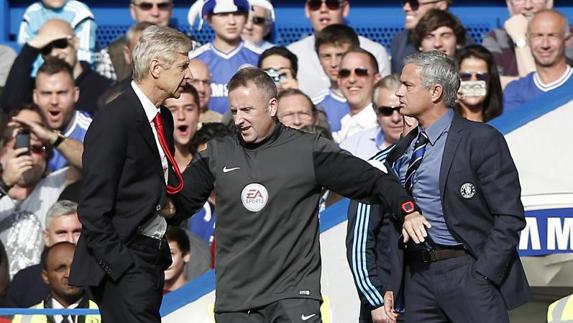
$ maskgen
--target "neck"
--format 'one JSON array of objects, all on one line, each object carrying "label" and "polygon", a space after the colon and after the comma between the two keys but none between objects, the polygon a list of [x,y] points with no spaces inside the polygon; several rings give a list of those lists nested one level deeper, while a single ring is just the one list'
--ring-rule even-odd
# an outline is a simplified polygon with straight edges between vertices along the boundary
[{"label": "neck", "polygon": [[474,106],[467,105],[460,101],[458,105],[459,108],[458,111],[463,117],[469,120],[479,122],[484,122],[483,105],[484,104],[481,104]]},{"label": "neck", "polygon": [[368,105],[369,104],[359,105],[355,105],[349,104],[349,108],[350,112],[349,112],[351,116],[355,115],[363,111]]},{"label": "neck", "polygon": [[337,82],[332,82],[331,85],[330,90],[336,94],[342,97],[343,97],[343,95],[339,87],[338,86]]},{"label": "neck", "polygon": [[416,118],[418,121],[420,126],[424,129],[428,129],[438,120],[445,114],[447,113],[448,109],[445,105],[439,104],[441,105],[434,105],[434,107],[428,110],[424,113],[420,115],[416,116]]},{"label": "neck", "polygon": [[31,187],[24,187],[17,185],[15,185],[9,190],[8,195],[11,199],[18,201],[22,201],[26,199],[31,193],[33,190],[35,186]]},{"label": "neck", "polygon": [[175,290],[181,287],[187,283],[188,281],[184,274],[180,274],[176,279],[168,280],[166,280],[164,284],[164,289],[171,291]]},{"label": "neck", "polygon": [[164,91],[158,88],[148,79],[144,79],[139,82],[135,81],[138,86],[147,98],[157,107],[163,104],[163,103],[167,97]]},{"label": "neck", "polygon": [[80,62],[78,61],[74,66],[73,70],[73,74],[74,80],[78,78],[79,76],[83,71],[83,67],[82,67]]},{"label": "neck", "polygon": [[551,83],[556,81],[564,75],[567,70],[567,64],[565,60],[559,63],[553,66],[547,67],[536,66],[538,75],[541,81],[545,84]]},{"label": "neck", "polygon": [[218,37],[215,37],[214,41],[213,42],[213,46],[219,51],[223,53],[228,53],[235,49],[239,46],[241,42],[241,38],[234,40],[225,40]]},{"label": "neck", "polygon": [[192,160],[193,156],[187,147],[183,146],[180,145],[176,143],[175,147],[176,146],[174,158],[178,166],[180,171],[183,172]]}]

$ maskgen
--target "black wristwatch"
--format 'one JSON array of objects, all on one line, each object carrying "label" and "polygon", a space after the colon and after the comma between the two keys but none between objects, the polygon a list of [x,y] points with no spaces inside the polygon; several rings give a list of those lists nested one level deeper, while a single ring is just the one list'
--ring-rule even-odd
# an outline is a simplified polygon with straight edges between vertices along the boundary
[{"label": "black wristwatch", "polygon": [[0,176],[0,198],[8,194],[8,190],[9,191],[11,187],[10,187],[6,184],[2,178],[1,174]]},{"label": "black wristwatch", "polygon": [[56,148],[67,138],[59,131],[54,131],[56,132],[58,137],[57,138],[55,142],[51,145],[55,148]]}]

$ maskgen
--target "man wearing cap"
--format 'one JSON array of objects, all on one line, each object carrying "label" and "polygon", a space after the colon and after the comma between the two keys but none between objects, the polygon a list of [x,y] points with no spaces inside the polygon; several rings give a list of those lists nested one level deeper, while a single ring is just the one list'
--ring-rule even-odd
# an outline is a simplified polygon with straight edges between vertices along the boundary
[{"label": "man wearing cap", "polygon": [[201,13],[216,34],[213,41],[204,45],[190,54],[190,59],[198,59],[206,63],[212,76],[211,83],[211,98],[209,102],[209,109],[222,114],[227,111],[227,83],[235,73],[242,67],[248,65],[256,66],[261,50],[241,40],[241,33],[246,23],[250,8],[249,0],[207,0],[203,5]]}]

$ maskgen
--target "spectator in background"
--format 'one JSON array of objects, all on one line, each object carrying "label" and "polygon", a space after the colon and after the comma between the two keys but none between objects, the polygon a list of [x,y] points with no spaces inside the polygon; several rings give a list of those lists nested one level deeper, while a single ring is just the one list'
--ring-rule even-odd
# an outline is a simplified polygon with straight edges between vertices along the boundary
[{"label": "spectator in background", "polygon": [[[43,238],[44,246],[49,248],[57,243],[65,241],[71,243],[76,244],[81,233],[82,227],[77,215],[77,203],[65,200],[61,200],[53,204],[47,212],[43,234]],[[48,285],[42,279],[42,266],[38,263],[21,270],[14,276],[10,284],[3,307],[24,308],[32,306],[45,299],[49,291]]]},{"label": "spectator in background", "polygon": [[573,69],[567,63],[566,54],[566,43],[572,36],[569,28],[569,24],[566,17],[558,11],[546,9],[538,12],[531,20],[528,25],[527,39],[535,61],[536,71],[530,73],[526,76],[508,84],[504,92],[503,100],[504,112],[512,111],[529,100],[533,99],[547,93],[562,87],[567,88],[573,88]]},{"label": "spectator in background", "polygon": [[125,83],[131,81],[132,71],[132,52],[139,41],[142,31],[146,28],[154,24],[146,21],[142,21],[131,26],[123,37],[117,39],[106,48],[99,51],[96,55],[95,70],[101,75],[118,82],[115,83]]},{"label": "spectator in background", "polygon": [[420,51],[425,52],[436,50],[446,53],[448,57],[453,58],[457,49],[466,45],[466,30],[456,16],[446,11],[434,9],[427,12],[419,21],[412,34],[412,42]]},{"label": "spectator in background", "polygon": [[[495,28],[485,35],[483,39],[483,46],[487,48],[494,56],[494,60],[502,77],[502,84],[505,86],[511,81],[535,71],[535,62],[532,54],[530,45],[527,41],[527,32],[528,24],[531,19],[538,12],[544,9],[551,9],[553,6],[553,0],[539,0],[535,1],[519,0],[506,0],[510,16],[505,22],[503,28]],[[569,43],[566,51],[568,59],[573,60],[573,43]]]},{"label": "spectator in background", "polygon": [[[49,288],[49,294],[43,301],[31,308],[37,309],[69,309],[73,308],[80,309],[98,309],[97,305],[89,299],[87,292],[80,287],[73,286],[68,283],[68,278],[75,250],[75,244],[66,241],[55,244],[48,249],[42,258],[41,264],[42,268],[42,278]],[[63,323],[81,322],[88,323],[98,323],[102,321],[99,315],[88,315],[84,316],[76,315],[58,315],[48,316],[39,315],[28,316],[16,315],[12,322],[17,323],[27,322],[42,323],[60,322]]]},{"label": "spectator in background", "polygon": [[0,97],[2,94],[2,90],[6,82],[7,77],[11,67],[17,55],[15,51],[11,47],[0,45]]},{"label": "spectator in background", "polygon": [[396,34],[392,40],[391,47],[392,73],[401,73],[404,63],[404,59],[405,57],[418,51],[419,46],[415,46],[412,40],[412,33],[419,21],[429,10],[436,9],[447,11],[453,0],[402,0],[405,19],[404,29]]},{"label": "spectator in background", "polygon": [[227,95],[228,97],[227,83],[236,72],[244,65],[257,65],[260,50],[253,46],[242,41],[241,34],[250,11],[250,3],[246,0],[207,0],[203,4],[201,13],[216,34],[213,41],[204,45],[191,53],[189,58],[202,60],[207,65],[211,75],[211,98],[209,102],[209,109],[219,113],[223,114],[228,110]]},{"label": "spectator in background", "polygon": [[494,61],[493,55],[484,47],[480,45],[470,45],[458,51],[456,58],[457,63],[460,75],[461,83],[458,100],[455,108],[460,115],[469,120],[480,122],[486,122],[499,116],[503,112],[502,90],[498,71]]},{"label": "spectator in background", "polygon": [[308,96],[298,89],[288,89],[288,90],[281,91],[277,97],[278,102],[277,115],[278,120],[284,125],[291,128],[300,129],[303,127],[318,124],[318,112],[316,107]]},{"label": "spectator in background", "polygon": [[169,245],[172,261],[171,266],[165,270],[164,294],[175,290],[185,285],[188,281],[186,273],[186,268],[191,259],[192,256],[190,252],[190,242],[186,232],[181,227],[170,227],[166,232],[165,237]]},{"label": "spectator in background", "polygon": [[298,61],[297,56],[292,53],[291,51],[284,47],[273,47],[264,51],[259,57],[257,66],[262,69],[272,78],[276,85],[279,92],[288,89],[298,89],[298,83],[297,79],[298,69]]},{"label": "spectator in background", "polygon": [[[107,48],[101,49],[96,55],[95,63],[97,72],[110,79],[119,81],[131,77],[131,69],[128,62],[125,57],[124,51],[126,46],[129,46],[129,30],[127,34],[119,37],[109,44]],[[173,7],[173,0],[132,0],[129,7],[131,18],[135,21],[136,25],[143,22],[160,26],[167,26],[171,20]]]},{"label": "spectator in background", "polygon": [[181,171],[185,170],[193,158],[192,151],[189,149],[191,140],[197,130],[199,119],[199,96],[193,85],[186,84],[180,94],[179,98],[169,98],[164,101],[164,106],[170,110],[173,116],[174,128],[173,136],[175,144],[175,152],[174,157]]},{"label": "spectator in background", "polygon": [[211,77],[208,66],[202,61],[198,59],[191,59],[189,67],[193,76],[191,83],[196,90],[199,97],[200,123],[221,122],[223,118],[223,115],[219,113],[209,109],[209,103],[211,96]]},{"label": "spectator in background", "polygon": [[[75,105],[78,100],[78,88],[74,85],[72,71],[69,65],[60,59],[52,58],[47,59],[39,70],[35,81],[36,85],[33,94],[33,99],[40,109],[49,129],[53,130],[58,137],[53,146],[57,148],[63,138],[71,138],[76,140],[82,142],[92,119],[87,113],[76,110]],[[64,167],[69,163],[63,154],[56,150],[53,154],[48,165],[50,171],[55,171]],[[83,151],[83,145],[79,145],[75,148]]]},{"label": "spectator in background", "polygon": [[[64,155],[73,167],[68,167],[49,173],[47,166],[55,142],[61,137],[44,126],[45,122],[38,108],[30,105],[19,108],[10,115],[8,127],[3,127],[2,140],[2,147],[0,151],[0,162],[2,166],[2,173],[0,179],[0,216],[6,224],[0,232],[0,238],[5,245],[10,265],[10,277],[14,276],[19,270],[38,263],[43,245],[42,236],[47,211],[57,200],[61,192],[65,187],[78,179],[81,162],[82,149],[76,149],[82,143],[70,138],[66,138],[57,145],[57,149]],[[15,148],[15,135],[26,131],[30,132],[30,148]]]},{"label": "spectator in background", "polygon": [[380,78],[378,66],[376,59],[371,53],[361,48],[356,48],[349,51],[343,56],[338,73],[338,85],[349,104],[349,113],[344,116],[341,120],[341,129],[337,132],[332,133],[334,139],[338,144],[350,136],[363,130],[376,127],[376,114],[372,106],[372,98],[374,85]]},{"label": "spectator in background", "polygon": [[69,23],[58,19],[50,19],[42,26],[35,37],[29,40],[23,47],[11,68],[1,100],[5,113],[23,104],[32,103],[32,92],[34,88],[34,78],[30,76],[34,60],[40,55],[45,58],[50,57],[55,57],[63,60],[72,67],[74,84],[80,89],[77,105],[78,109],[92,114],[96,112],[97,106],[97,99],[107,88],[111,84],[110,80],[91,70],[89,63],[78,59],[77,52],[79,45],[79,41]]},{"label": "spectator in background", "polygon": [[400,105],[399,99],[395,94],[400,85],[399,75],[391,74],[378,81],[374,84],[372,100],[372,106],[376,114],[377,127],[361,131],[343,141],[340,145],[341,148],[364,160],[368,160],[378,152],[383,151],[392,146],[400,139],[404,129],[403,116],[399,113]]},{"label": "spectator in background", "polygon": [[341,91],[338,85],[338,72],[343,55],[350,50],[359,47],[359,40],[358,36],[351,27],[341,24],[334,24],[326,27],[316,34],[315,45],[315,50],[323,70],[330,80],[330,88],[324,91],[312,100],[313,102],[326,113],[330,130],[335,132],[340,130],[340,121],[349,111],[348,104]]},{"label": "spectator in background", "polygon": [[275,14],[273,6],[269,0],[250,0],[251,10],[241,36],[243,40],[252,44],[257,47],[262,51],[270,48],[276,45],[269,42],[273,29],[273,25],[275,21]]},{"label": "spectator in background", "polygon": [[[78,60],[87,62],[91,65],[94,61],[94,56],[96,37],[96,25],[94,16],[87,5],[82,2],[74,0],[44,0],[33,3],[27,7],[20,24],[18,39],[19,46],[23,46],[38,35],[39,31],[46,22],[52,19],[60,19],[69,23],[78,39],[77,48],[77,54]],[[36,61],[36,69],[43,63],[39,57]]]},{"label": "spectator in background", "polygon": [[[347,17],[350,11],[350,3],[346,0],[307,0],[305,4],[305,14],[310,20],[313,30],[313,34],[289,45],[288,49],[292,51],[298,58],[299,62],[299,73],[298,77],[300,84],[300,89],[312,98],[316,97],[323,91],[330,87],[330,83],[329,78],[323,70],[319,62],[315,47],[315,35],[327,26],[334,24],[345,24],[344,18]],[[384,47],[378,43],[374,42],[363,36],[359,36],[360,47],[368,51],[374,55],[380,68],[380,73],[384,76],[390,74],[390,64],[388,56]]]}]

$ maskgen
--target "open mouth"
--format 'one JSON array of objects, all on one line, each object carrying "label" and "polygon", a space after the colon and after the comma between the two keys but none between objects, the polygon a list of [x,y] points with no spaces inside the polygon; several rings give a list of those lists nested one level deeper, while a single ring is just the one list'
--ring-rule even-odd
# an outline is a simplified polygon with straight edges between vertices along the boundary
[{"label": "open mouth", "polygon": [[176,128],[178,132],[182,135],[186,135],[188,134],[189,126],[185,125],[181,125]]}]

